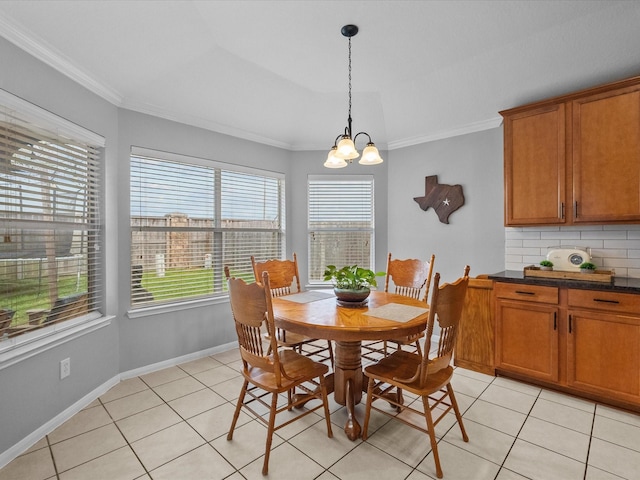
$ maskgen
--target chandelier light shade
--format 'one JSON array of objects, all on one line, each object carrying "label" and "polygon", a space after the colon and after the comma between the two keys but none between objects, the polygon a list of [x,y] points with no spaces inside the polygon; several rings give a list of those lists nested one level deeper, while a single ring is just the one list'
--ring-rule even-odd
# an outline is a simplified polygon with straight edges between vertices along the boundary
[{"label": "chandelier light shade", "polygon": [[360,155],[356,148],[355,143],[358,136],[364,135],[368,138],[368,142],[362,153],[359,163],[363,165],[375,165],[383,162],[379,152],[368,133],[362,132],[353,135],[352,127],[351,106],[352,102],[351,73],[351,37],[355,36],[358,32],[358,27],[355,25],[344,25],[341,30],[342,35],[348,38],[348,114],[347,125],[343,133],[337,136],[324,164],[328,168],[342,168],[351,163],[353,159],[358,158]]},{"label": "chandelier light shade", "polygon": [[339,168],[346,167],[347,163],[345,159],[341,158],[336,155],[337,151],[337,147],[335,145],[330,151],[324,164],[325,167],[330,168]]},{"label": "chandelier light shade", "polygon": [[360,164],[367,165],[374,165],[382,163],[383,161],[376,146],[371,142],[369,142],[363,151],[362,157],[359,161]]}]

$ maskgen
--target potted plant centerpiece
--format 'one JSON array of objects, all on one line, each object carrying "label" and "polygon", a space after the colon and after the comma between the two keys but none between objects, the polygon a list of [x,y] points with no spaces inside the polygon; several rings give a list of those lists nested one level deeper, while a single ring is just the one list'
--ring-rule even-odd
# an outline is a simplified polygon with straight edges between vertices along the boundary
[{"label": "potted plant centerpiece", "polygon": [[590,262],[585,262],[581,264],[579,268],[582,273],[594,273],[597,269],[596,265]]},{"label": "potted plant centerpiece", "polygon": [[543,270],[553,270],[553,264],[551,261],[547,260],[544,260],[540,261],[540,269]]},{"label": "potted plant centerpiece", "polygon": [[385,275],[384,271],[375,273],[371,270],[358,267],[357,265],[349,266],[345,266],[339,269],[333,265],[328,265],[325,270],[324,275],[324,280],[333,282],[334,290],[339,303],[344,306],[359,306],[366,300],[370,293],[370,287],[377,287],[376,277]]}]

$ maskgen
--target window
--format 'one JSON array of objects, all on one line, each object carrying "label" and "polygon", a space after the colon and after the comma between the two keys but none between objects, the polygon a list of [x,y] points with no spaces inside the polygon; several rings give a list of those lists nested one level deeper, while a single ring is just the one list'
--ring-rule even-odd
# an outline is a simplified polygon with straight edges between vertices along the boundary
[{"label": "window", "polygon": [[[56,326],[60,323],[99,310],[102,288],[100,236],[100,149],[104,144],[104,139],[74,125],[67,128],[68,122],[23,101],[3,92],[0,110],[0,338],[9,338],[47,326]],[[17,102],[21,108],[6,105],[11,101]]]},{"label": "window", "polygon": [[133,308],[165,303],[226,295],[226,283],[224,279],[224,266],[228,265],[234,275],[253,280],[250,256],[255,255],[258,259],[281,258],[285,250],[284,181],[283,175],[177,155],[134,148],[131,157],[131,298]]},{"label": "window", "polygon": [[326,265],[335,265],[339,268],[346,265],[357,265],[363,268],[374,269],[374,209],[373,176],[319,176],[311,175],[308,179],[308,224],[309,246],[309,283],[323,283],[323,273]]}]

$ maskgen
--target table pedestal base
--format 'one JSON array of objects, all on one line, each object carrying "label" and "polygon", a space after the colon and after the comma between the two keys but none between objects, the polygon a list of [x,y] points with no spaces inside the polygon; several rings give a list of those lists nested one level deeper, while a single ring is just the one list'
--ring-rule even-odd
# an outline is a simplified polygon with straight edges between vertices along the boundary
[{"label": "table pedestal base", "polygon": [[336,347],[334,381],[334,398],[336,402],[347,407],[347,421],[344,428],[346,434],[349,439],[355,440],[361,436],[361,427],[356,418],[355,413],[355,405],[361,402],[362,396],[364,375],[363,374],[361,360],[361,341],[350,342],[336,341]]},{"label": "table pedestal base", "polygon": [[[347,407],[347,419],[344,429],[345,433],[350,440],[355,440],[361,436],[361,426],[357,420],[354,407],[362,401],[362,393],[367,391],[367,385],[362,368],[361,357],[361,341],[352,342],[336,341],[335,360],[335,367],[334,372],[327,375],[326,380],[327,393],[333,393],[335,401]],[[390,393],[384,396],[388,396],[390,405],[399,409],[394,402],[403,403],[402,394]],[[300,394],[295,394],[295,401],[299,400]],[[298,405],[298,408],[302,408],[304,403]],[[314,398],[309,395],[309,399]]]}]

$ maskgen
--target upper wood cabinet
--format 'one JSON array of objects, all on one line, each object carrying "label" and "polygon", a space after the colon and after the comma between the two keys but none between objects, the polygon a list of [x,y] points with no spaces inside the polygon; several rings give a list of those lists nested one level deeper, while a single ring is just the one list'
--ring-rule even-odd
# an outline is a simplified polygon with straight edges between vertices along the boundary
[{"label": "upper wood cabinet", "polygon": [[507,225],[553,224],[564,223],[562,206],[565,202],[565,109],[563,104],[555,104],[505,116],[504,124],[505,172],[505,216]]},{"label": "upper wood cabinet", "polygon": [[572,101],[573,137],[573,223],[635,222],[640,220],[640,84],[632,87],[587,96]]},{"label": "upper wood cabinet", "polygon": [[505,226],[622,223],[640,223],[640,76],[630,79],[535,103],[500,112],[504,119]]}]

